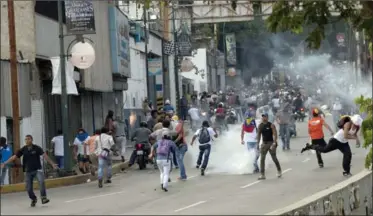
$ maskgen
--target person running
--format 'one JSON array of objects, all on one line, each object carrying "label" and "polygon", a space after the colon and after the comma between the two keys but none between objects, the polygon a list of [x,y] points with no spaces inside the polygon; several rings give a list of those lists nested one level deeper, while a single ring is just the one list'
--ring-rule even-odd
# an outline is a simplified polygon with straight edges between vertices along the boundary
[{"label": "person running", "polygon": [[262,123],[259,125],[257,139],[257,143],[260,143],[261,138],[262,140],[262,144],[260,148],[260,155],[261,153],[260,162],[260,170],[261,176],[257,179],[260,180],[264,180],[266,179],[265,174],[265,159],[268,152],[269,152],[272,158],[272,159],[276,166],[278,173],[277,172],[277,176],[279,179],[282,175],[281,167],[276,155],[276,149],[278,145],[277,142],[277,133],[276,128],[274,124],[268,121],[268,115],[269,114],[266,113],[262,114]]},{"label": "person running", "polygon": [[[320,111],[316,108],[312,110],[312,115],[313,117],[309,120],[308,125],[308,130],[311,140],[312,145],[317,145],[325,147],[326,143],[324,139],[323,126],[327,128],[333,136],[334,133],[330,127],[320,115]],[[320,151],[316,151],[317,160],[320,168],[324,168],[324,165]]]},{"label": "person running", "polygon": [[[201,175],[203,176],[205,175],[205,171],[207,167],[211,150],[211,145],[213,142],[212,137],[218,138],[218,135],[216,131],[216,130],[209,125],[208,121],[203,121],[202,126],[202,128],[197,130],[193,137],[190,145],[193,146],[193,144],[197,137],[198,137],[199,147],[199,154],[196,167],[198,169],[199,169],[201,165]],[[203,159],[203,164],[202,161],[202,157]]]},{"label": "person running", "polygon": [[107,169],[106,174],[107,179],[106,179],[105,183],[108,184],[112,183],[111,179],[112,175],[112,162],[113,148],[115,144],[113,138],[110,134],[110,130],[104,127],[102,127],[100,135],[96,136],[95,143],[97,147],[96,150],[96,154],[98,157],[98,187],[101,188],[103,187],[103,181],[104,171],[105,167]]},{"label": "person running", "polygon": [[79,169],[83,174],[87,173],[87,172],[89,168],[89,159],[87,153],[88,152],[89,152],[88,146],[85,144],[87,143],[89,139],[89,135],[84,129],[80,128],[75,138],[73,143],[74,147],[74,151],[73,151],[75,159],[78,163]]},{"label": "person running", "polygon": [[171,159],[172,155],[171,152],[175,152],[177,147],[176,147],[175,143],[171,140],[171,136],[168,130],[163,130],[161,134],[161,139],[159,140],[152,146],[150,155],[149,156],[150,161],[154,156],[156,151],[157,158],[156,160],[160,173],[160,177],[161,189],[165,191],[166,193],[168,190],[168,184],[170,181],[169,177],[171,168]]},{"label": "person running", "polygon": [[302,150],[301,153],[305,151],[313,149],[322,153],[328,153],[333,151],[337,149],[341,151],[343,155],[343,164],[342,162],[343,170],[343,176],[349,176],[351,175],[350,171],[352,155],[351,149],[348,142],[349,139],[354,139],[358,148],[360,146],[360,142],[359,138],[357,134],[362,124],[363,120],[360,115],[355,115],[351,117],[347,116],[342,118],[337,124],[339,129],[329,141],[326,146],[315,145],[311,145],[307,142],[306,145]]},{"label": "person running", "polygon": [[37,198],[34,192],[33,187],[33,183],[35,178],[37,178],[39,185],[40,192],[42,204],[50,203],[50,201],[47,197],[45,183],[44,175],[40,158],[42,156],[54,169],[58,169],[58,167],[49,157],[43,150],[40,146],[33,144],[33,137],[30,135],[25,135],[25,145],[12,156],[8,160],[1,164],[1,168],[3,168],[8,164],[23,156],[22,161],[23,166],[23,170],[25,173],[25,181],[26,188],[28,195],[31,200],[31,207],[35,207],[37,202]]},{"label": "person running", "polygon": [[246,144],[249,152],[254,150],[255,154],[255,157],[253,162],[254,168],[254,173],[258,173],[259,171],[259,167],[257,162],[259,157],[258,151],[257,134],[257,128],[255,120],[255,111],[251,111],[253,112],[248,112],[244,115],[246,115],[246,119],[242,125],[241,134],[241,144],[244,145]]}]

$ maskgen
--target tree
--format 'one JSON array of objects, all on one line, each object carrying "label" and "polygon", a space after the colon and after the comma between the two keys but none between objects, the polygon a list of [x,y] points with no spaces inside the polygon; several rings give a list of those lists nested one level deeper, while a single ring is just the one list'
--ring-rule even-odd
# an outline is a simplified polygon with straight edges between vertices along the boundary
[{"label": "tree", "polygon": [[306,39],[309,48],[316,49],[320,47],[322,41],[325,37],[326,26],[332,22],[337,22],[341,20],[348,21],[357,31],[364,31],[367,36],[373,41],[373,1],[312,1],[308,0],[302,1],[290,1],[280,0],[272,4],[272,13],[267,20],[267,26],[270,31],[275,33],[278,32],[291,31],[297,34],[303,32],[303,26],[309,26],[313,27]]},{"label": "tree", "polygon": [[367,148],[371,147],[365,161],[365,167],[368,168],[372,166],[372,161],[373,153],[372,146],[373,126],[373,107],[372,98],[366,98],[363,96],[361,96],[355,99],[355,103],[360,106],[360,112],[364,113],[366,116],[365,120],[364,120],[361,128],[364,139],[363,147]]}]

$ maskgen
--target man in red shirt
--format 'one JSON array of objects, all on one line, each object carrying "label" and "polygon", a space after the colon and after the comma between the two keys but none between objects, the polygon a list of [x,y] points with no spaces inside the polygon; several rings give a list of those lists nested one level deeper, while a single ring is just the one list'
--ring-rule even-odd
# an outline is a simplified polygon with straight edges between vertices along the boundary
[{"label": "man in red shirt", "polygon": [[[309,121],[308,124],[308,130],[311,140],[312,145],[316,145],[325,146],[327,145],[324,139],[323,126],[327,128],[333,136],[333,132],[334,133],[330,127],[325,121],[319,114],[320,114],[319,110],[316,108],[312,110],[312,117]],[[317,160],[320,168],[323,168],[324,164],[321,155],[320,151],[316,151]]]}]

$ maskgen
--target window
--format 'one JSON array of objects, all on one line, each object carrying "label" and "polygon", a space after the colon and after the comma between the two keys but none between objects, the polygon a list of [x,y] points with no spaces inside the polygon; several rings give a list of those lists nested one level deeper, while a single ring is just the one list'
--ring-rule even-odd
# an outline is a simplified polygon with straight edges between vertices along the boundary
[{"label": "window", "polygon": [[[58,1],[36,1],[35,4],[35,12],[39,14],[47,17],[55,21],[58,21]],[[66,23],[66,20],[65,13],[63,13],[63,23]],[[65,6],[63,3],[62,11],[65,11]]]}]

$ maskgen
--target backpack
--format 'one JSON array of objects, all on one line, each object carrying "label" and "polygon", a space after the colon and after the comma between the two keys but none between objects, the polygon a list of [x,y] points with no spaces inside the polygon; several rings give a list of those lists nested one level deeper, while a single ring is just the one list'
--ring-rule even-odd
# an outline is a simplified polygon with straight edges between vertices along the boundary
[{"label": "backpack", "polygon": [[345,123],[349,122],[351,120],[349,116],[345,116],[341,118],[337,123],[337,127],[340,129],[342,129],[343,128]]},{"label": "backpack", "polygon": [[161,140],[158,144],[157,150],[157,154],[160,155],[166,156],[169,155],[171,146],[170,143],[170,141],[166,140]]},{"label": "backpack", "polygon": [[199,138],[198,140],[200,144],[204,144],[209,143],[211,139],[208,129],[205,127],[203,127],[200,132],[199,134]]}]

